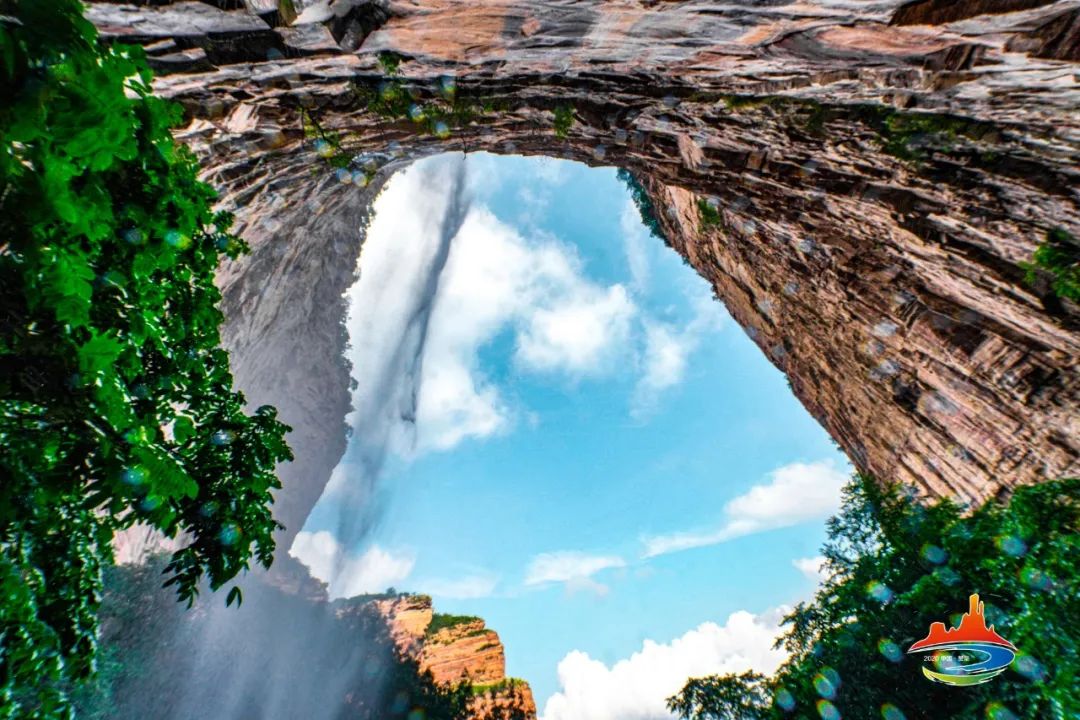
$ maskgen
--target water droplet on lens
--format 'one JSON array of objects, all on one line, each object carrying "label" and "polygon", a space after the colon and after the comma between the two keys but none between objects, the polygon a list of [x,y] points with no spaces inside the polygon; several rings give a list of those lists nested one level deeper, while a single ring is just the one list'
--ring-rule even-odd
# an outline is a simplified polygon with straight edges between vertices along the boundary
[{"label": "water droplet on lens", "polygon": [[211,439],[211,443],[217,446],[223,446],[232,442],[235,436],[232,432],[225,430],[221,430],[212,434]]},{"label": "water droplet on lens", "polygon": [[450,76],[443,76],[440,80],[440,89],[442,93],[447,99],[451,99],[456,92],[456,81],[454,77]]},{"label": "water droplet on lens", "polygon": [[935,574],[940,581],[945,585],[951,587],[959,583],[961,579],[958,573],[947,566],[944,566],[935,570]]},{"label": "water droplet on lens", "polygon": [[146,470],[137,466],[136,467],[128,468],[123,471],[121,478],[124,483],[131,486],[136,487],[144,483],[146,479]]},{"label": "water droplet on lens", "polygon": [[219,542],[223,545],[229,546],[235,544],[239,538],[241,533],[239,528],[235,525],[230,523],[223,527],[218,536]]},{"label": "water droplet on lens", "polygon": [[675,108],[679,104],[679,100],[673,95],[669,94],[663,98],[663,103],[666,107],[670,109]]},{"label": "water droplet on lens", "polygon": [[836,697],[837,688],[824,673],[819,673],[814,676],[813,683],[816,692],[822,697],[831,699]]},{"label": "water droplet on lens", "polygon": [[347,184],[351,183],[352,179],[352,173],[346,169],[341,168],[336,171],[336,177],[340,183]]},{"label": "water droplet on lens", "polygon": [[874,599],[884,604],[889,602],[893,597],[893,592],[889,587],[882,583],[877,581],[871,581],[867,586],[867,594]]},{"label": "water droplet on lens", "polygon": [[138,245],[143,243],[143,235],[141,231],[135,228],[127,230],[122,234],[125,241],[133,245]]},{"label": "water droplet on lens", "polygon": [[1001,551],[1013,557],[1019,557],[1024,555],[1028,550],[1025,542],[1017,537],[1009,535],[1007,536],[1001,536],[996,539],[996,544]]},{"label": "water droplet on lens", "polygon": [[1020,580],[1030,587],[1042,591],[1051,591],[1054,587],[1054,583],[1052,579],[1040,570],[1036,568],[1026,567],[1019,572]]},{"label": "water droplet on lens", "polygon": [[437,137],[444,139],[450,136],[450,127],[443,121],[439,121],[435,123],[434,132]]},{"label": "water droplet on lens", "polygon": [[421,121],[424,117],[424,113],[423,108],[419,105],[415,103],[409,106],[408,113],[409,117],[414,121]]},{"label": "water droplet on lens", "polygon": [[935,545],[927,543],[922,546],[921,551],[922,557],[927,561],[936,565],[940,565],[946,561],[947,555],[943,549]]},{"label": "water droplet on lens", "polygon": [[891,662],[896,663],[902,659],[903,653],[897,644],[888,639],[884,638],[878,641],[878,650],[885,658]]},{"label": "water droplet on lens", "polygon": [[986,707],[986,716],[988,720],[1019,720],[1017,716],[999,701],[991,701]]},{"label": "water droplet on lens", "polygon": [[906,720],[906,717],[902,711],[897,707],[889,703],[884,703],[881,708],[881,715],[884,720]]},{"label": "water droplet on lens", "polygon": [[833,704],[826,700],[820,700],[815,704],[820,717],[824,720],[840,720],[841,716],[840,712]]},{"label": "water droplet on lens", "polygon": [[794,709],[796,704],[795,699],[791,692],[784,688],[780,688],[776,693],[774,697],[775,704],[783,710],[790,711]]},{"label": "water droplet on lens", "polygon": [[606,150],[605,146],[601,144],[594,147],[593,152],[594,159],[601,160],[605,159],[606,155]]},{"label": "water droplet on lens", "polygon": [[1034,681],[1043,681],[1047,676],[1044,666],[1033,657],[1026,654],[1019,654],[1013,662],[1013,666],[1016,671],[1028,679]]},{"label": "water droplet on lens", "polygon": [[628,137],[628,133],[624,128],[619,128],[614,131],[614,138],[616,142],[621,144],[626,143]]}]

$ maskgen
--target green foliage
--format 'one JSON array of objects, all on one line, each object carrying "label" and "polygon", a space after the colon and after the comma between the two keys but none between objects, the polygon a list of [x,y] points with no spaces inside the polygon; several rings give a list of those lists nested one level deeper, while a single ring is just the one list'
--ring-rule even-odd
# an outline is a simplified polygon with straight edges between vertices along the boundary
[{"label": "green foliage", "polygon": [[[489,683],[480,683],[472,684],[470,688],[472,695],[478,695],[501,692],[526,685],[525,681],[519,678],[508,677],[498,681]],[[494,645],[489,646],[494,648]]]},{"label": "green foliage", "polygon": [[643,224],[649,229],[652,235],[670,245],[670,243],[664,234],[656,215],[655,208],[645,189],[633,174],[621,167],[617,172],[617,178],[625,184],[638,211]]},{"label": "green foliage", "polygon": [[377,60],[378,64],[385,74],[395,76],[400,73],[400,66],[402,61],[402,57],[394,53],[385,51],[379,53]]},{"label": "green foliage", "polygon": [[572,107],[568,105],[560,105],[554,109],[554,130],[556,137],[563,139],[567,138],[574,121],[574,111]]},{"label": "green foliage", "polygon": [[877,134],[882,151],[900,159],[918,163],[926,160],[930,149],[949,150],[961,136],[978,141],[994,131],[993,126],[988,123],[942,113],[902,111],[888,106],[876,104],[825,105],[812,99],[770,95],[722,95],[719,99],[731,112],[764,111],[786,119],[790,127],[814,137],[825,137],[828,123],[840,121],[851,121],[863,124]]},{"label": "green foliage", "polygon": [[[1080,715],[1080,701],[1075,692],[1080,666],[1077,620],[1080,616],[1080,573],[1075,562],[1080,550],[1080,480],[1073,479],[1020,488],[1008,504],[991,501],[969,514],[947,499],[925,506],[895,487],[882,487],[865,477],[848,485],[841,514],[829,522],[829,540],[824,549],[829,576],[812,602],[801,604],[785,620],[788,629],[780,641],[791,656],[772,678],[730,675],[691,681],[669,702],[684,718],[773,717],[815,717],[817,703],[828,700],[845,719],[880,718],[885,707],[892,706],[908,717],[1066,718]],[[968,593],[978,593],[986,605],[987,621],[1020,650],[1010,669],[986,684],[961,688],[932,683],[921,675],[922,656],[905,654],[906,648],[926,635],[931,621],[956,622],[949,617],[966,610]],[[770,703],[763,709],[746,710],[745,702],[766,692]]]},{"label": "green foliage", "polygon": [[526,685],[525,681],[517,678],[509,677],[497,682],[476,684],[470,686],[470,692],[473,697],[484,698],[491,698],[481,707],[486,707],[487,711],[481,716],[486,720],[534,720],[535,716],[526,705],[525,696],[520,690]]},{"label": "green foliage", "polygon": [[460,625],[478,622],[482,622],[481,618],[475,616],[434,613],[431,622],[426,630],[426,634],[429,638],[441,630],[451,628]]},{"label": "green foliage", "polygon": [[770,717],[771,697],[765,684],[766,677],[750,670],[739,675],[712,676],[689,679],[679,694],[667,699],[668,710],[688,720],[766,720]]},{"label": "green foliage", "polygon": [[458,93],[456,81],[451,75],[440,78],[435,88],[421,88],[407,84],[400,74],[400,56],[383,52],[379,57],[379,65],[388,76],[375,90],[355,83],[353,90],[370,113],[390,120],[408,120],[424,132],[444,139],[450,136],[452,129],[464,127],[495,111],[497,103],[464,97]]},{"label": "green foliage", "polygon": [[220,257],[240,255],[246,245],[228,232],[232,217],[212,211],[214,192],[197,179],[198,165],[190,152],[174,143],[169,130],[181,119],[180,108],[151,96],[149,72],[139,48],[100,47],[76,0],[25,0],[7,4],[0,20],[0,371],[0,587],[0,717],[65,717],[64,681],[92,673],[102,566],[109,562],[111,536],[137,522],[189,539],[165,569],[182,600],[192,601],[203,578],[216,590],[255,561],[269,566],[274,547],[271,491],[278,486],[274,465],[291,457],[272,407],[246,414],[242,395],[233,392],[227,354],[219,345],[220,295],[212,280]]},{"label": "green foliage", "polygon": [[722,218],[720,211],[703,198],[699,198],[697,202],[700,222],[704,229],[721,226]]},{"label": "green foliage", "polygon": [[1025,263],[1021,265],[1026,271],[1026,281],[1030,284],[1036,284],[1041,270],[1050,275],[1050,287],[1057,296],[1080,302],[1080,241],[1061,227],[1048,231],[1045,241],[1036,249],[1031,263]]}]

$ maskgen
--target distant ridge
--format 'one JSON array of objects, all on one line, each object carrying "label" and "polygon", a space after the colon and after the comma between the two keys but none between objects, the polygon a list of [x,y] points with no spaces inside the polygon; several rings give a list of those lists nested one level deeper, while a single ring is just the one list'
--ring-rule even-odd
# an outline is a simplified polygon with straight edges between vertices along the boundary
[{"label": "distant ridge", "polygon": [[929,634],[923,639],[912,645],[908,652],[937,646],[962,642],[979,642],[999,645],[1013,650],[1017,648],[998,634],[992,626],[987,627],[984,614],[984,605],[979,599],[978,594],[972,594],[969,598],[969,611],[963,615],[960,623],[956,628],[946,629],[943,622],[935,622],[931,624]]}]

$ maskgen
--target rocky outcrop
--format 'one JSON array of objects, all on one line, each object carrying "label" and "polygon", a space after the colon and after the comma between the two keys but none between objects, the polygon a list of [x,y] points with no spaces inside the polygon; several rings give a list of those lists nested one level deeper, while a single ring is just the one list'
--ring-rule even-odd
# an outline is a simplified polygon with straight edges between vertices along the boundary
[{"label": "rocky outcrop", "polygon": [[438,615],[433,613],[430,597],[421,595],[404,595],[374,601],[374,605],[387,622],[390,636],[401,654],[419,661],[420,672],[430,672],[437,684],[454,685],[464,682],[471,686],[473,695],[470,705],[470,720],[528,720],[536,717],[535,703],[528,682],[506,676],[504,648],[496,632],[488,628],[481,618]]},{"label": "rocky outcrop", "polygon": [[[158,21],[163,13],[186,15],[195,3],[134,9],[91,2],[91,14],[106,38],[204,52],[206,64],[182,68],[156,81],[159,92],[184,104],[188,120],[176,135],[197,151],[254,252],[222,270],[226,335],[238,383],[253,402],[279,405],[297,455],[277,501],[284,548],[301,525],[343,450],[348,374],[342,358],[342,293],[352,279],[367,206],[385,177],[415,158],[448,150],[546,155],[626,168],[642,180],[672,246],[694,266],[860,470],[913,485],[927,494],[979,500],[1022,484],[1080,471],[1080,386],[1077,381],[1080,329],[1076,306],[1051,294],[1045,281],[1027,284],[1023,265],[1053,227],[1080,235],[1080,111],[1075,0],[1039,3],[808,0],[804,2],[558,2],[551,0],[295,3],[301,24],[267,21],[244,42],[250,11],[230,10],[221,32]],[[339,179],[325,159],[327,147],[349,165]],[[379,56],[390,51],[401,60],[397,79]],[[409,120],[409,103],[427,111],[427,120]]]}]

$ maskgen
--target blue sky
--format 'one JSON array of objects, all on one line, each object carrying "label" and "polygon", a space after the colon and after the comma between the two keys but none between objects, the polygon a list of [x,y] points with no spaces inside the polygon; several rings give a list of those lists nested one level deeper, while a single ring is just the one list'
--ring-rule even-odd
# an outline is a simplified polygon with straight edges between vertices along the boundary
[{"label": "blue sky", "polygon": [[709,285],[644,228],[613,168],[590,168],[566,161],[481,155],[428,158],[394,177],[381,196],[360,260],[360,281],[349,291],[350,358],[356,383],[350,448],[292,550],[341,595],[395,588],[433,594],[437,611],[481,615],[504,639],[509,674],[530,681],[544,720],[667,717],[662,702],[690,674],[772,668],[782,657],[769,648],[779,610],[812,592],[825,519],[834,509],[850,468],[824,432],[793,397],[783,377],[712,297]]}]

